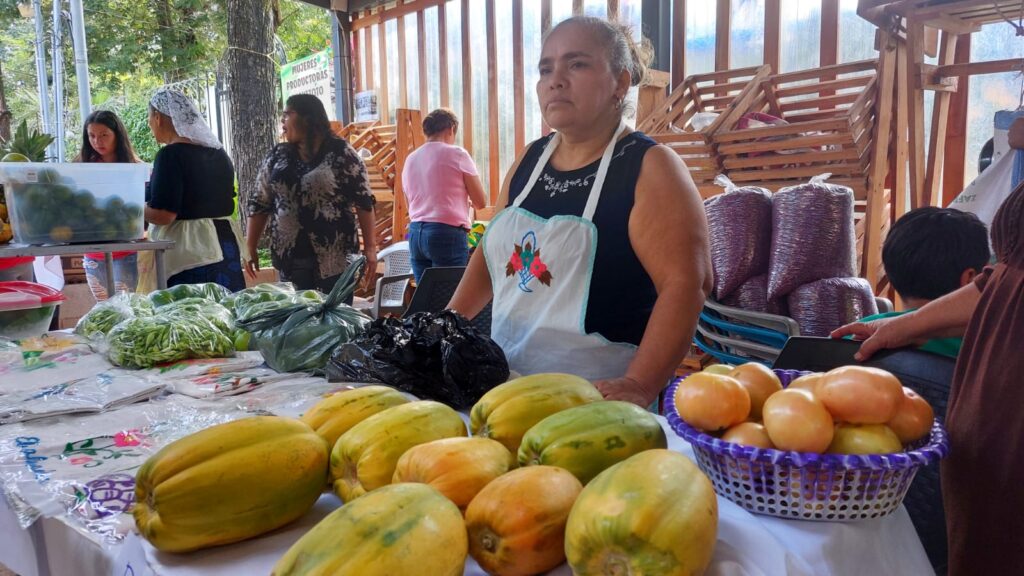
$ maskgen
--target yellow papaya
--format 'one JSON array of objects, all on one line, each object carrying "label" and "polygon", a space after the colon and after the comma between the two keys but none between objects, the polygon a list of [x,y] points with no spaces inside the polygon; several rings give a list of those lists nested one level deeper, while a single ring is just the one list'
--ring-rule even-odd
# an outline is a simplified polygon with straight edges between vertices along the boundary
[{"label": "yellow papaya", "polygon": [[461,509],[465,508],[482,488],[514,467],[515,460],[511,453],[497,441],[484,438],[457,437],[437,440],[416,446],[405,452],[398,461],[393,479],[393,483],[416,482],[430,485],[447,497]]},{"label": "yellow papaya", "polygon": [[322,492],[327,473],[328,449],[326,442],[307,425],[295,419],[271,416],[258,416],[217,425],[177,440],[150,457],[136,473],[136,501],[133,514],[140,533],[160,551],[183,552],[244,540],[280,527],[300,517],[310,509]]},{"label": "yellow papaya", "polygon": [[366,418],[389,408],[409,401],[401,392],[386,386],[366,386],[336,393],[326,397],[301,416],[301,420],[318,432],[332,448],[339,436]]},{"label": "yellow papaya", "polygon": [[332,449],[330,459],[330,477],[335,492],[344,502],[348,502],[370,491],[391,483],[399,459],[409,448],[435,440],[466,435],[466,427],[460,415],[450,407],[435,401],[419,401],[399,405],[380,412],[362,421],[340,436]]},{"label": "yellow papaya", "polygon": [[337,509],[322,520],[294,544],[277,563],[271,572],[272,576],[390,576],[408,575],[459,576],[464,572],[468,546],[466,531],[462,516],[456,506],[434,489],[424,484],[403,483],[383,487]]},{"label": "yellow papaya", "polygon": [[584,485],[606,468],[642,451],[667,446],[666,436],[661,425],[653,414],[632,403],[619,401],[604,401],[574,407],[549,416],[530,429],[523,438],[518,455],[519,464],[524,466],[538,464],[557,466],[572,472]]},{"label": "yellow papaya", "polygon": [[521,377],[499,385],[484,394],[471,410],[470,417],[471,435],[490,438],[501,442],[511,453],[516,454],[524,434],[533,426],[548,416],[571,407],[602,400],[604,396],[588,381],[575,375],[556,373],[544,373]]},{"label": "yellow papaya", "polygon": [[702,574],[710,563],[717,536],[718,513],[716,496],[710,481],[686,456],[669,450],[657,449],[642,452],[608,468],[584,487],[569,515],[566,528],[565,549],[568,562],[575,576],[603,576],[614,574],[645,576],[688,576]]}]

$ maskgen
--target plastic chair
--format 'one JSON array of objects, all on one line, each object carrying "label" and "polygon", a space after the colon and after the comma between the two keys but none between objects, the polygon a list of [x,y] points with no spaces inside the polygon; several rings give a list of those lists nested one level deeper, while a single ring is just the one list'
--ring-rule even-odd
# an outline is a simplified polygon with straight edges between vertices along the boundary
[{"label": "plastic chair", "polygon": [[755,361],[771,365],[790,337],[799,334],[799,325],[789,317],[749,311],[724,305],[708,299],[700,315],[694,340],[696,345],[704,352],[713,356],[720,361],[733,364]]},{"label": "plastic chair", "polygon": [[[405,312],[405,316],[420,312],[439,312],[446,308],[457,288],[467,267],[435,267],[425,269],[423,274],[410,303]],[[484,309],[470,322],[485,334],[490,334],[491,328],[491,305],[489,302]]]},{"label": "plastic chair", "polygon": [[402,314],[405,308],[404,298],[406,290],[410,281],[413,277],[410,258],[408,242],[402,241],[387,247],[378,253],[378,260],[384,264],[383,277],[377,280],[374,296],[373,307],[371,311],[372,317],[377,318],[383,313]]},{"label": "plastic chair", "polygon": [[[915,390],[931,404],[939,421],[944,423],[951,382],[955,367],[955,360],[913,348],[881,351],[864,363],[857,362],[852,355],[861,347],[858,341],[823,338],[795,337],[790,339],[775,362],[775,368],[824,371],[843,365],[860,364],[887,370],[899,378],[903,385]],[[938,465],[919,468],[904,500],[912,521],[933,566],[938,574],[945,574],[947,566],[947,541]]]}]

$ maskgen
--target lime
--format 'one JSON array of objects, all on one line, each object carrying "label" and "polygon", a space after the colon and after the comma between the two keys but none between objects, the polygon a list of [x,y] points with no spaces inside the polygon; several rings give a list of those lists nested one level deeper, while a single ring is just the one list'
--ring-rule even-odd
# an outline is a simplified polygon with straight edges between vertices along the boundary
[{"label": "lime", "polygon": [[236,334],[234,343],[236,351],[245,351],[249,350],[251,335],[251,333],[245,331],[241,331]]},{"label": "lime", "polygon": [[0,161],[1,162],[30,162],[31,160],[26,156],[22,154],[12,152],[4,156]]}]

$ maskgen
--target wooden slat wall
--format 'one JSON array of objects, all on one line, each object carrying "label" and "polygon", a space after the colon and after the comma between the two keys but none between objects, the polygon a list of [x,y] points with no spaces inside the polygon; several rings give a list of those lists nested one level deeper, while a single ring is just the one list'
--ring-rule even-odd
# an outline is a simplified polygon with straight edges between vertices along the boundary
[{"label": "wooden slat wall", "polygon": [[360,40],[362,35],[361,32],[354,32],[352,35],[352,48],[351,52],[352,58],[352,67],[354,79],[354,88],[357,93],[363,90],[361,61]]},{"label": "wooden slat wall", "polygon": [[730,68],[730,39],[731,17],[731,0],[717,0],[716,27],[716,36],[715,67],[716,71],[727,70]]},{"label": "wooden slat wall", "polygon": [[609,20],[617,21],[619,17],[619,0],[607,0],[607,16]]},{"label": "wooden slat wall", "polygon": [[[378,93],[378,108],[381,121],[385,124],[389,122],[390,115],[389,110],[388,75],[388,63],[386,41],[386,25],[382,23],[377,26],[379,37],[380,65],[380,87]],[[381,7],[378,10],[378,14],[382,14],[385,8]]]},{"label": "wooden slat wall", "polygon": [[572,13],[575,17],[575,15],[582,15],[584,12],[584,0],[573,0],[572,9]]},{"label": "wooden slat wall", "polygon": [[470,0],[461,0],[461,11],[462,33],[461,37],[463,88],[463,115],[462,119],[463,147],[472,155],[474,150],[473,144],[472,83],[466,80],[471,78],[472,63],[470,33]]},{"label": "wooden slat wall", "polygon": [[364,37],[364,51],[366,66],[365,65],[366,76],[364,85],[367,90],[372,90],[375,88],[374,59],[372,40],[373,28],[367,28],[359,31]]},{"label": "wooden slat wall", "polygon": [[426,49],[422,47],[426,46],[426,35],[425,14],[423,10],[417,13],[417,38],[419,46],[418,50],[418,67],[419,95],[419,105],[424,117],[429,112],[427,73],[427,56]]},{"label": "wooden slat wall", "polygon": [[525,146],[525,83],[523,53],[523,0],[512,0],[513,64],[514,116],[514,146],[517,155]]},{"label": "wooden slat wall", "polygon": [[[541,0],[541,25],[542,37],[546,36],[552,27],[552,17],[551,0]],[[542,134],[546,136],[551,132],[550,128],[542,119]]]},{"label": "wooden slat wall", "polygon": [[447,27],[446,16],[446,4],[442,3],[438,7],[439,68],[439,82],[441,107],[450,107],[448,57]]},{"label": "wooden slat wall", "polygon": [[[946,161],[943,165],[942,192],[942,205],[947,207],[965,186],[965,166],[967,143],[967,125],[970,76],[965,75],[957,76],[957,91],[952,94],[950,102],[949,121],[946,138]],[[957,37],[954,64],[964,64],[970,62],[971,34],[964,34]],[[956,159],[964,159],[957,163]]]},{"label": "wooden slat wall", "polygon": [[671,81],[670,88],[674,88],[683,82],[685,78],[685,59],[686,55],[685,44],[685,36],[686,8],[687,0],[673,0],[672,19],[672,36]]},{"label": "wooden slat wall", "polygon": [[[408,77],[407,64],[406,44],[405,21],[405,16],[397,17],[397,45],[399,93],[398,104],[400,108],[408,108],[408,90],[407,81]],[[404,4],[404,0],[397,0],[398,7]]]},{"label": "wooden slat wall", "polygon": [[840,0],[822,0],[821,13],[820,48],[820,66],[827,66],[837,64],[841,30],[839,29],[840,7]]},{"label": "wooden slat wall", "polygon": [[764,53],[764,63],[770,66],[772,73],[778,73],[780,69],[781,3],[782,0],[765,0],[765,30]]},{"label": "wooden slat wall", "polygon": [[497,199],[501,177],[499,173],[500,169],[499,123],[498,104],[498,75],[497,62],[496,29],[495,0],[486,0],[485,4],[486,14],[487,48],[488,94],[489,166],[490,205],[494,205]]}]

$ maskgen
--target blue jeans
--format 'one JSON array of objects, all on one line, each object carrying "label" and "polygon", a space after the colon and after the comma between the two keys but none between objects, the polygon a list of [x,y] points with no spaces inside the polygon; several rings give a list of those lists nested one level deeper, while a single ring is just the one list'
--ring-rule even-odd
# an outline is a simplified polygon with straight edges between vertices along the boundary
[{"label": "blue jeans", "polygon": [[[138,284],[138,277],[137,254],[131,254],[119,259],[113,260],[113,266],[114,288],[116,292],[135,292]],[[106,264],[105,259],[95,259],[85,256],[82,261],[89,287],[97,301],[103,301],[113,295],[107,294],[106,283]]]},{"label": "blue jeans", "polygon": [[433,267],[466,266],[468,262],[469,254],[466,229],[445,224],[428,222],[412,222],[409,228],[410,234],[409,239],[410,261],[415,278],[418,284],[425,269]]}]

